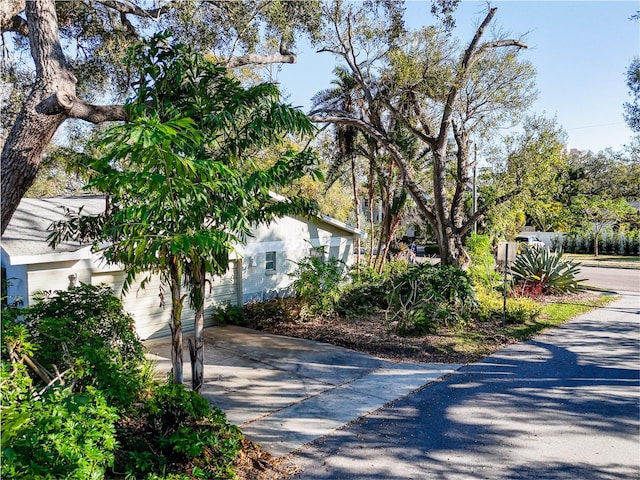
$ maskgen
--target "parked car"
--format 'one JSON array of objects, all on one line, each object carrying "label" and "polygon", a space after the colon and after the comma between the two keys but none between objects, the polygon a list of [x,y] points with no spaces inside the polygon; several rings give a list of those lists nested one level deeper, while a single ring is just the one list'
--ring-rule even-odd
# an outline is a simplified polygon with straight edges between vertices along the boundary
[{"label": "parked car", "polygon": [[544,242],[540,240],[537,236],[533,235],[520,235],[515,238],[515,241],[522,247],[528,248],[533,247],[540,248],[549,250]]}]

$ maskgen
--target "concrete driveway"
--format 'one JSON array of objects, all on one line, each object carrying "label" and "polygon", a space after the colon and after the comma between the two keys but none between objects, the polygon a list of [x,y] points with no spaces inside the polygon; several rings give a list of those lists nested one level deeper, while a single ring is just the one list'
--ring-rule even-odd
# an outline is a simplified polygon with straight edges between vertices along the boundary
[{"label": "concrete driveway", "polygon": [[[205,330],[205,383],[202,394],[225,412],[229,421],[240,426],[247,437],[259,444],[273,455],[282,456],[353,421],[458,369],[461,365],[445,364],[425,364],[392,362],[324,343],[272,335],[236,326],[211,327]],[[150,357],[156,360],[158,369],[162,374],[170,371],[170,338],[144,341]],[[185,384],[190,385],[191,366],[185,349]]]}]

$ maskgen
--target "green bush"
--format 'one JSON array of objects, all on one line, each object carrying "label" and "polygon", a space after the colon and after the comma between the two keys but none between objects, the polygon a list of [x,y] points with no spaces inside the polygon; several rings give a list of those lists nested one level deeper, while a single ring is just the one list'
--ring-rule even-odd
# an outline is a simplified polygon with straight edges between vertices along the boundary
[{"label": "green bush", "polygon": [[242,307],[227,304],[217,308],[213,314],[213,319],[215,324],[220,326],[229,325],[246,326],[246,321],[243,315],[243,311]]},{"label": "green bush", "polygon": [[395,322],[395,328],[398,333],[404,335],[420,335],[437,331],[440,327],[462,327],[471,319],[470,315],[475,305],[475,297],[469,276],[462,270],[448,266],[434,266],[428,263],[419,263],[411,266],[403,273],[392,279],[391,291],[388,297],[390,321]]},{"label": "green bush", "polygon": [[82,284],[81,286],[64,291],[56,291],[23,312],[27,328],[37,349],[37,357],[40,364],[50,372],[71,369],[65,376],[77,378],[76,391],[91,384],[101,391],[111,404],[127,407],[134,401],[144,383],[141,366],[145,360],[143,347],[135,331],[133,318],[123,310],[122,302],[113,295],[112,289],[104,285],[97,286]]},{"label": "green bush", "polygon": [[521,324],[533,320],[538,317],[542,309],[541,305],[531,298],[515,297],[511,297],[507,298],[506,309],[506,319],[504,315],[504,299],[501,293],[494,290],[483,288],[478,288],[476,292],[477,306],[474,315],[479,321],[502,321],[504,318],[508,324]]},{"label": "green bush", "polygon": [[476,234],[471,234],[467,240],[466,248],[471,260],[471,263],[467,272],[475,285],[481,285],[488,288],[493,288],[500,283],[500,275],[495,269],[495,259],[493,253],[490,237]]},{"label": "green bush", "polygon": [[344,280],[345,264],[339,259],[332,257],[326,260],[322,257],[311,257],[297,264],[297,269],[290,275],[295,278],[292,286],[296,296],[304,301],[306,306],[312,314],[328,315],[333,313],[340,296],[340,288]]},{"label": "green bush", "polygon": [[351,283],[344,288],[336,305],[336,312],[342,316],[353,316],[362,315],[384,309],[388,308],[388,299],[387,297],[391,287],[390,278],[390,274],[388,270],[382,274],[378,274],[372,267],[361,267],[359,272],[350,271]]},{"label": "green bush", "polygon": [[572,293],[584,290],[580,280],[575,278],[579,273],[579,265],[570,260],[562,259],[562,251],[552,255],[545,249],[532,248],[525,250],[517,256],[511,268],[514,285],[514,292],[523,296],[536,296],[540,294]]},{"label": "green bush", "polygon": [[71,388],[57,388],[47,391],[41,398],[33,397],[20,406],[22,413],[27,414],[29,418],[13,435],[6,445],[3,441],[2,462],[2,478],[27,479],[31,480],[59,478],[84,480],[103,478],[107,467],[112,466],[117,445],[114,424],[118,417],[116,408],[108,406],[101,392],[88,386],[82,393],[74,393]]},{"label": "green bush", "polygon": [[131,415],[119,422],[118,435],[121,445],[116,464],[116,470],[126,472],[127,478],[155,478],[148,475],[160,472],[175,474],[196,469],[200,472],[200,478],[220,479],[225,478],[234,478],[233,462],[241,448],[243,437],[239,429],[227,422],[223,413],[217,408],[211,408],[207,400],[195,392],[186,390],[184,386],[171,383],[156,388],[148,399],[137,406]]}]

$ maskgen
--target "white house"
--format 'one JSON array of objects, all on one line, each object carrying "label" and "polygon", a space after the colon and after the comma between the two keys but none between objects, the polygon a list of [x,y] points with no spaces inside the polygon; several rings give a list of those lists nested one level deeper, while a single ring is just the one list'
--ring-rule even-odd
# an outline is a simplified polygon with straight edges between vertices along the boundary
[{"label": "white house", "polygon": [[[65,289],[80,283],[96,284],[107,283],[120,295],[125,275],[121,266],[105,264],[99,252],[93,252],[91,245],[66,242],[53,249],[47,245],[48,227],[52,222],[64,218],[64,207],[76,210],[83,205],[83,213],[96,214],[104,210],[105,202],[102,196],[84,196],[68,198],[23,199],[1,239],[1,259],[3,282],[6,286],[6,294],[10,302],[21,300],[23,305],[31,303],[36,292]],[[245,245],[238,245],[232,254],[229,269],[223,277],[211,278],[211,289],[207,291],[205,319],[211,324],[213,311],[217,305],[229,304],[238,305],[254,300],[261,300],[286,292],[293,279],[289,276],[297,267],[296,263],[319,250],[348,264],[352,262],[353,240],[361,235],[360,231],[329,217],[321,215],[313,218],[284,217],[266,226],[256,226]],[[141,339],[169,335],[170,307],[170,291],[157,276],[153,276],[143,291],[138,284],[146,275],[138,275],[138,281],[123,298],[124,308],[133,315]],[[193,328],[193,312],[186,307],[182,315],[185,332]],[[283,197],[273,196],[278,201]]]}]

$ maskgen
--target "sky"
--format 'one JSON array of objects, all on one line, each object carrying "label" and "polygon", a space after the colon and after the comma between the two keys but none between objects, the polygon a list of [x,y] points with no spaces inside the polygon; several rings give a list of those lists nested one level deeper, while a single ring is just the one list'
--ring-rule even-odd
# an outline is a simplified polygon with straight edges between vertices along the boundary
[{"label": "sky", "polygon": [[[626,71],[633,58],[640,55],[640,21],[629,19],[640,10],[640,1],[551,1],[494,0],[490,5],[498,8],[493,23],[514,38],[523,37],[529,48],[521,51],[521,56],[533,64],[537,72],[538,98],[530,112],[555,118],[568,134],[568,147],[596,152],[609,148],[620,150],[631,141],[632,133],[623,119],[623,104],[631,99],[626,82]],[[289,95],[287,101],[308,111],[314,93],[330,87],[335,60],[330,53],[317,53],[309,44],[297,45],[298,61],[295,65],[282,65],[276,78]],[[465,46],[471,39],[477,25],[486,15],[487,2],[463,0],[456,11],[456,28],[453,33]],[[414,0],[406,3],[405,23],[407,27],[414,28],[435,23],[430,13],[430,2]]]}]

